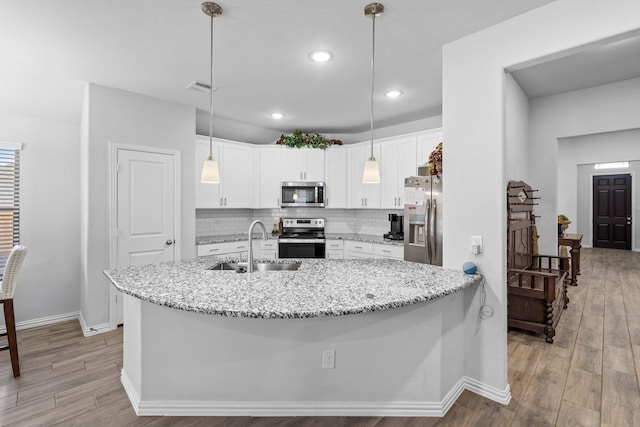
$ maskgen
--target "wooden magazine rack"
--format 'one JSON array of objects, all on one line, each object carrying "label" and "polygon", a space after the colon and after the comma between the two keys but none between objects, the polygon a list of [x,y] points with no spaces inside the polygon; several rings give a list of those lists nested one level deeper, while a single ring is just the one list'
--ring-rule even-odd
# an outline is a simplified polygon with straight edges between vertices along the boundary
[{"label": "wooden magazine rack", "polygon": [[548,343],[552,343],[556,326],[569,301],[567,294],[567,283],[569,268],[569,257],[537,254],[537,234],[533,209],[537,198],[533,196],[535,190],[523,181],[510,181],[507,188],[507,287],[508,305],[507,310],[508,326],[544,334]]}]

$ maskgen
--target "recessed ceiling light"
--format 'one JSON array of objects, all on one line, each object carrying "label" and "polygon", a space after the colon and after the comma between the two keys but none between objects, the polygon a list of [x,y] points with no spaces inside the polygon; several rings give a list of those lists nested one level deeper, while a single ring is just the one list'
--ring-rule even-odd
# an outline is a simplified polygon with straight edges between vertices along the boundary
[{"label": "recessed ceiling light", "polygon": [[271,114],[271,117],[275,119],[282,119],[284,116],[284,114],[282,113],[275,112]]},{"label": "recessed ceiling light", "polygon": [[330,52],[326,51],[314,51],[309,54],[310,59],[315,62],[319,62],[322,63],[331,60],[333,55]]},{"label": "recessed ceiling light", "polygon": [[390,90],[385,93],[385,96],[391,98],[395,98],[400,96],[404,93],[402,91],[398,90]]}]

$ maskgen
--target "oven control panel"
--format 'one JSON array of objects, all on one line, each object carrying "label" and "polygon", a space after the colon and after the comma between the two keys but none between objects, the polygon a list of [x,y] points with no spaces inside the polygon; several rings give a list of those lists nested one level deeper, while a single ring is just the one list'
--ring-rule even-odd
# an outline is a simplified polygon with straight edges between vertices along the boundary
[{"label": "oven control panel", "polygon": [[311,218],[313,219],[305,218],[283,218],[283,228],[324,228],[325,222],[325,218]]}]

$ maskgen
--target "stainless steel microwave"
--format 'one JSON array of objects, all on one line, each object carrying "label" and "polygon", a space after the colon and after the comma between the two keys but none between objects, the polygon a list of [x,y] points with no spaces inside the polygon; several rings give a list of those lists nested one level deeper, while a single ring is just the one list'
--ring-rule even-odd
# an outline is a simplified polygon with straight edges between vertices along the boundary
[{"label": "stainless steel microwave", "polygon": [[300,182],[284,181],[281,186],[281,190],[280,207],[325,207],[325,183],[321,181],[315,182]]}]

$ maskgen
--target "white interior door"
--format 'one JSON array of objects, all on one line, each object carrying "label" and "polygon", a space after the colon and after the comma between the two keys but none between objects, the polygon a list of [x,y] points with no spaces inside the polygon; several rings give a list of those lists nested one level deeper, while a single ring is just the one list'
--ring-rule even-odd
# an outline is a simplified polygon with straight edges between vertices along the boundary
[{"label": "white interior door", "polygon": [[[176,160],[174,155],[120,148],[116,149],[116,183],[115,187],[116,215],[116,267],[121,267],[169,261],[173,261],[176,257],[175,232],[175,186]],[[115,297],[116,324],[122,323],[122,309],[121,298]]]},{"label": "white interior door", "polygon": [[174,260],[174,193],[175,189],[174,160],[172,155],[122,149],[118,149],[117,184],[117,267],[146,264]]}]

